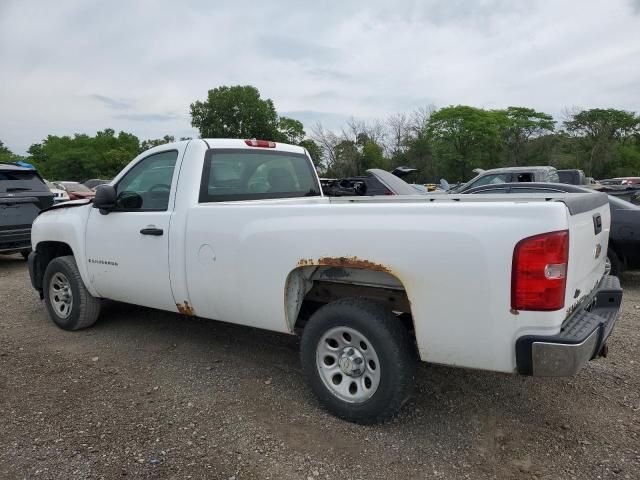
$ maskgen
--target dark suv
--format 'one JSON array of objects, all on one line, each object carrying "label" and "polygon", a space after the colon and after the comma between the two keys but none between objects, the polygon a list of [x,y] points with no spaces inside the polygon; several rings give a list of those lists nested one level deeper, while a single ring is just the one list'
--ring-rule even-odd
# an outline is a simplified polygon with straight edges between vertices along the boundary
[{"label": "dark suv", "polygon": [[0,253],[5,254],[19,252],[26,258],[31,248],[31,225],[40,211],[53,205],[53,195],[35,169],[31,167],[14,163],[0,163]]}]

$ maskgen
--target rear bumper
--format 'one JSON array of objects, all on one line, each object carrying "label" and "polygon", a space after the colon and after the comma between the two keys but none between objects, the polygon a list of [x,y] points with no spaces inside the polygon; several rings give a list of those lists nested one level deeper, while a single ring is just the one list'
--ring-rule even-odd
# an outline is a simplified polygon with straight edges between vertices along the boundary
[{"label": "rear bumper", "polygon": [[8,229],[0,230],[0,253],[6,253],[27,250],[31,248],[31,227],[26,228]]},{"label": "rear bumper", "polygon": [[622,291],[618,278],[613,276],[604,276],[588,301],[570,315],[564,322],[559,334],[552,336],[535,336],[529,335],[519,338],[516,342],[516,360],[518,372],[523,375],[546,376],[569,376],[578,372],[589,360],[606,355],[606,343],[616,322],[622,299]]}]

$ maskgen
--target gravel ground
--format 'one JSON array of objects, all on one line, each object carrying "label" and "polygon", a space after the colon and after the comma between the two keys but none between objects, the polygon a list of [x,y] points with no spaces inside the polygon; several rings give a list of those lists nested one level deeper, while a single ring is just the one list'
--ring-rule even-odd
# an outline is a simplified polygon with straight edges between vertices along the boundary
[{"label": "gravel ground", "polygon": [[0,256],[0,478],[7,478],[149,478],[294,479],[525,478],[554,479],[640,479],[640,379],[639,375],[640,275],[628,274],[622,279],[625,290],[623,312],[611,340],[609,358],[592,362],[577,376],[566,379],[537,379],[427,365],[419,367],[415,396],[396,419],[383,425],[364,427],[342,422],[323,411],[305,386],[298,360],[298,341],[294,337],[114,303],[106,304],[100,322],[92,329],[68,334],[51,323],[29,282],[26,265],[19,256]]}]

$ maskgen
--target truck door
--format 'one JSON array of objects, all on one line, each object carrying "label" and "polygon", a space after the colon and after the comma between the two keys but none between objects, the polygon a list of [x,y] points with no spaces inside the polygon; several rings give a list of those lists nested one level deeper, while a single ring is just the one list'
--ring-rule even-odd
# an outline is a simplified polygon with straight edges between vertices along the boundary
[{"label": "truck door", "polygon": [[95,208],[91,209],[86,232],[86,254],[90,281],[101,297],[168,310],[176,310],[170,283],[169,268],[169,227],[177,182],[176,165],[184,150],[181,146],[180,151],[176,149],[153,153],[141,159],[119,179],[115,187],[117,195],[116,208],[105,215]]}]

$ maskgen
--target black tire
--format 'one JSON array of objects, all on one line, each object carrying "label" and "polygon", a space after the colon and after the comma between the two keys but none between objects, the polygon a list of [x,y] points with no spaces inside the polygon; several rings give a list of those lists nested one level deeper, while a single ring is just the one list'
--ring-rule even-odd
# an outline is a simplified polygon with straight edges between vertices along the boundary
[{"label": "black tire", "polygon": [[610,262],[611,267],[610,271],[610,275],[619,276],[624,270],[624,265],[615,252],[612,248],[608,248],[607,256]]},{"label": "black tire", "polygon": [[[43,290],[44,300],[50,317],[56,325],[65,330],[71,331],[91,327],[96,321],[100,312],[101,300],[92,296],[87,290],[81,277],[74,256],[55,257],[47,266],[43,278]],[[65,316],[53,303],[51,292],[52,284],[52,278],[57,274],[61,274],[67,279],[71,293],[71,300]]]},{"label": "black tire", "polygon": [[[301,342],[301,356],[302,366],[308,383],[322,405],[331,413],[345,420],[362,424],[378,423],[395,415],[410,396],[412,390],[417,359],[413,341],[404,325],[392,312],[380,304],[370,300],[358,298],[347,298],[335,301],[322,307],[311,316],[304,329]],[[350,403],[338,397],[325,383],[319,372],[317,354],[320,343],[325,335],[337,327],[346,327],[356,331],[367,338],[379,360],[379,384],[371,397],[358,403]],[[348,382],[352,382],[352,378],[345,376]]]}]

